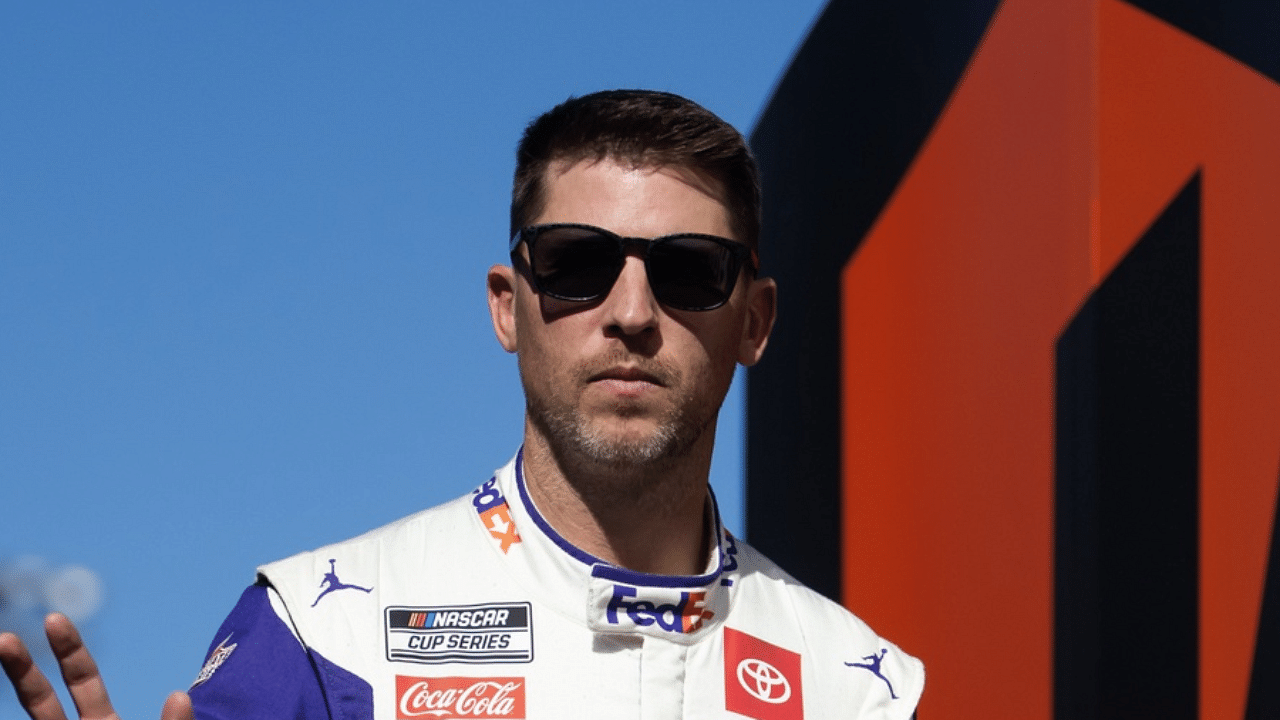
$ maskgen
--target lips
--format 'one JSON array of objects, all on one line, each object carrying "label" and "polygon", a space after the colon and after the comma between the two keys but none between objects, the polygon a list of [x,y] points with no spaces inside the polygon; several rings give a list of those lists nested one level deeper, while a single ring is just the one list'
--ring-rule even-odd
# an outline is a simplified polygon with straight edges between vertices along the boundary
[{"label": "lips", "polygon": [[614,366],[589,376],[589,385],[604,390],[616,398],[638,399],[660,387],[664,387],[666,383],[660,376],[635,366]]},{"label": "lips", "polygon": [[591,382],[614,380],[624,382],[648,383],[659,386],[666,384],[656,375],[636,367],[619,366],[610,368],[592,375],[587,379]]}]

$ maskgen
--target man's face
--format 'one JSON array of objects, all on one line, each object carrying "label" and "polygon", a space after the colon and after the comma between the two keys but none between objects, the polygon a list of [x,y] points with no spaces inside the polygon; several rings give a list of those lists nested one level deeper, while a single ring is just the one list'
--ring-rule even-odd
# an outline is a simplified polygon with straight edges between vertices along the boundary
[{"label": "man's face", "polygon": [[[606,297],[592,302],[562,301],[535,293],[526,276],[498,266],[489,272],[490,305],[499,339],[507,350],[518,352],[530,430],[552,448],[586,460],[615,466],[675,459],[701,446],[709,455],[717,412],[731,381],[736,363],[753,364],[762,353],[773,318],[774,294],[772,280],[754,280],[744,271],[726,305],[709,311],[680,311],[659,304],[650,290],[641,257],[628,255],[623,270]],[[531,224],[574,223],[594,225],[625,236],[649,238],[678,233],[701,233],[734,238],[719,189],[687,169],[675,167],[632,167],[607,160],[552,164],[545,179],[546,208]]]}]

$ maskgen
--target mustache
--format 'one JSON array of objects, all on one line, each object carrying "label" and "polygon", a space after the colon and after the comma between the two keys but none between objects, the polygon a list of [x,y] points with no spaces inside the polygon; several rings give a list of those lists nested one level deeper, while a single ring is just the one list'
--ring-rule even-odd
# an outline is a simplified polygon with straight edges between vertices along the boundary
[{"label": "mustache", "polygon": [[636,355],[622,351],[612,351],[585,362],[580,371],[580,376],[588,382],[604,378],[619,378],[648,381],[664,387],[674,384],[680,377],[681,373],[677,367],[660,359]]}]

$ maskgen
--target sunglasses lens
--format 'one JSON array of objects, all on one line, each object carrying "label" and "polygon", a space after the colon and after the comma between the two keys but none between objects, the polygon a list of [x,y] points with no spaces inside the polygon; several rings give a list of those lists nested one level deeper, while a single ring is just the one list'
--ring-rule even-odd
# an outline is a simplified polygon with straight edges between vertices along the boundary
[{"label": "sunglasses lens", "polygon": [[542,291],[556,298],[567,300],[591,300],[607,294],[620,272],[623,256],[617,241],[587,228],[561,227],[547,229],[537,236],[532,262],[538,284]]},{"label": "sunglasses lens", "polygon": [[624,244],[640,243],[647,246],[646,274],[656,300],[667,306],[683,310],[710,310],[725,303],[733,289],[741,263],[739,256],[723,242],[709,236],[673,235],[650,241],[621,238],[589,226],[560,225],[540,227],[527,245],[532,248],[531,264],[537,290],[557,299],[573,301],[592,301],[608,295],[625,262]]},{"label": "sunglasses lens", "polygon": [[738,265],[731,251],[719,243],[705,238],[676,236],[655,243],[650,252],[648,264],[649,281],[657,299],[664,304],[682,310],[704,310],[718,307],[727,301],[736,279]]}]

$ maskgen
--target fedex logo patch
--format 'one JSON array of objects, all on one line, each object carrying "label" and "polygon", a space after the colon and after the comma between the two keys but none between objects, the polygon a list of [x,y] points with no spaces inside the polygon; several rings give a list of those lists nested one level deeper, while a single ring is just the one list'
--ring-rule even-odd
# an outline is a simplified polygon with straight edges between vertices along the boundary
[{"label": "fedex logo patch", "polygon": [[507,553],[512,545],[521,541],[520,537],[511,518],[509,506],[496,486],[496,478],[492,478],[473,492],[473,505],[490,535],[497,541],[503,553]]},{"label": "fedex logo patch", "polygon": [[[706,609],[706,591],[671,591],[671,602],[663,602],[659,599],[639,599],[639,588],[614,583],[612,595],[606,608],[606,621],[612,625],[632,625],[640,627],[656,626],[673,633],[691,633],[701,628],[704,621],[712,618],[714,614]],[[651,594],[653,589],[646,589],[646,594]]]},{"label": "fedex logo patch", "polygon": [[749,634],[725,627],[724,632],[724,667],[725,709],[758,720],[804,720],[801,678],[801,658],[799,654],[764,641]]}]

